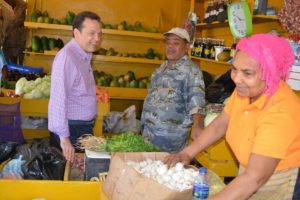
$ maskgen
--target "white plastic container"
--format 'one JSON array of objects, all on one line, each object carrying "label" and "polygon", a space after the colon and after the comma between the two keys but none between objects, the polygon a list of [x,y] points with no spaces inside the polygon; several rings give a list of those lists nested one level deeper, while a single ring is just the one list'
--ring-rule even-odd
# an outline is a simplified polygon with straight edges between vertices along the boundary
[{"label": "white plastic container", "polygon": [[293,65],[291,68],[289,76],[289,80],[288,78],[287,82],[289,85],[293,90],[300,90],[300,66]]}]

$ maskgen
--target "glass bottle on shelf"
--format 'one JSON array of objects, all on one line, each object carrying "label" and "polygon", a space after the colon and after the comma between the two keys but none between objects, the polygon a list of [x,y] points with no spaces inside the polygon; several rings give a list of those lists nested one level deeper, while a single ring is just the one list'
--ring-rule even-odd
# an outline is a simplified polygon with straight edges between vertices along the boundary
[{"label": "glass bottle on shelf", "polygon": [[193,47],[191,51],[191,56],[195,56],[197,45],[198,47],[198,39],[196,39],[193,45]]},{"label": "glass bottle on shelf", "polygon": [[221,39],[220,42],[220,46],[224,46],[224,39]]},{"label": "glass bottle on shelf", "polygon": [[211,39],[211,43],[210,54],[210,59],[215,59],[215,47],[217,43],[217,39]]},{"label": "glass bottle on shelf", "polygon": [[206,45],[204,49],[203,59],[204,58],[209,58],[210,56],[210,49],[211,45],[210,42],[210,38],[206,38]]},{"label": "glass bottle on shelf", "polygon": [[198,49],[196,57],[197,56],[198,57],[202,57],[203,47],[203,42],[204,38],[199,38]]},{"label": "glass bottle on shelf", "polygon": [[193,55],[197,57],[198,56],[200,52],[201,38],[197,38],[196,41],[197,45],[196,43],[195,50],[195,54]]}]

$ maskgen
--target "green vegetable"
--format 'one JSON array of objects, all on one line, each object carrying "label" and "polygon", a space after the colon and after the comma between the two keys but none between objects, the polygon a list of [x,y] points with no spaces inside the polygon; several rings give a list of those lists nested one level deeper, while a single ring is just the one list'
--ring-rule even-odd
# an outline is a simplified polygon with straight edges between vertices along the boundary
[{"label": "green vegetable", "polygon": [[1,85],[0,83],[1,87],[8,89],[15,89],[15,86],[13,84],[8,81],[4,79],[1,79]]},{"label": "green vegetable", "polygon": [[126,132],[119,135],[113,136],[112,138],[105,140],[107,141],[100,146],[99,145],[99,149],[105,150],[109,152],[156,152],[160,151],[160,149],[152,144],[145,141],[143,137],[140,135],[136,134],[132,132]]}]

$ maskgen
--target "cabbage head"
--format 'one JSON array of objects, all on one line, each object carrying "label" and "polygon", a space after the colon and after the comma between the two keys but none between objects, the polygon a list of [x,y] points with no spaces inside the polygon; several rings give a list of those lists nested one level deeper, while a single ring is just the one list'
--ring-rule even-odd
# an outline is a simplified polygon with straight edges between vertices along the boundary
[{"label": "cabbage head", "polygon": [[16,84],[15,90],[15,94],[20,95],[24,93],[24,85],[26,84],[27,80],[25,77],[23,77],[19,79]]}]

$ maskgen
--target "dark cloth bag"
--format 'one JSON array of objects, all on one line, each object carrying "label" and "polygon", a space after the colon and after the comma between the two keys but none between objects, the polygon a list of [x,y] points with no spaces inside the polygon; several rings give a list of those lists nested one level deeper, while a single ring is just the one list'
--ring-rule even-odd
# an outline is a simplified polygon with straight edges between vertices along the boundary
[{"label": "dark cloth bag", "polygon": [[20,144],[24,143],[24,139],[21,128],[21,120],[20,107],[20,103],[15,103],[17,104],[0,104],[0,142],[15,142],[19,144]]}]

